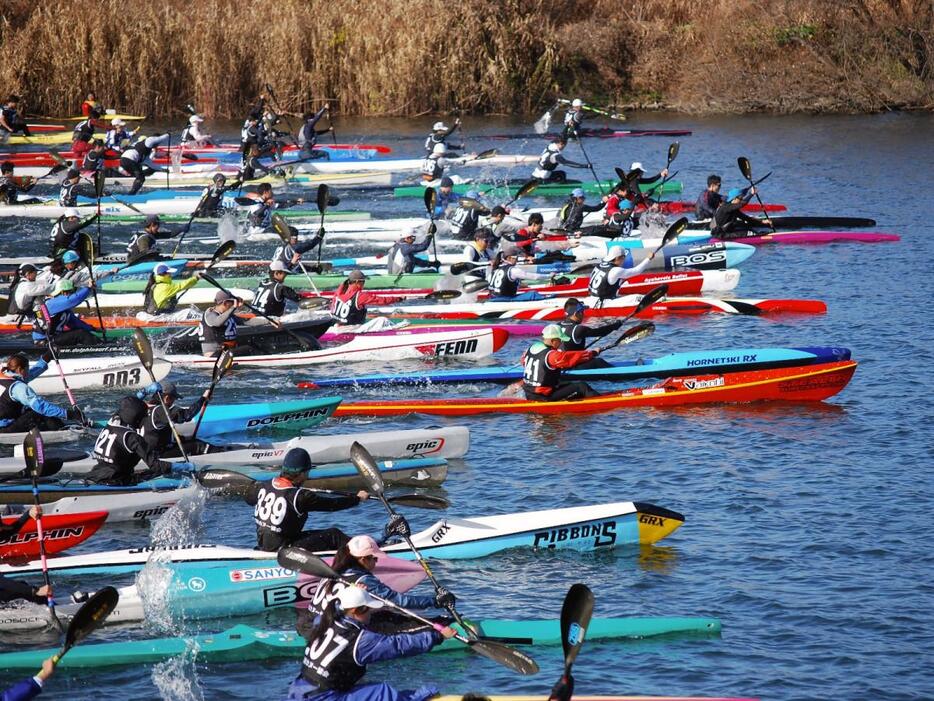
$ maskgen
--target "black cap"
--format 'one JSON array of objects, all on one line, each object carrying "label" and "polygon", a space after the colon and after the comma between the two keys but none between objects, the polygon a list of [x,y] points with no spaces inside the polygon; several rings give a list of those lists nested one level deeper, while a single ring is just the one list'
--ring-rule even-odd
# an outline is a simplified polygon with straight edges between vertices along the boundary
[{"label": "black cap", "polygon": [[491,212],[491,216],[505,216],[507,212],[505,208],[501,205],[497,205],[492,208]]}]

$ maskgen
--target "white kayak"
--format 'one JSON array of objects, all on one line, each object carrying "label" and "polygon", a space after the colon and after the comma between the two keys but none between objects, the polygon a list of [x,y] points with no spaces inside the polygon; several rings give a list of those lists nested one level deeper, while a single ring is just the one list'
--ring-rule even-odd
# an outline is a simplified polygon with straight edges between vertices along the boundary
[{"label": "white kayak", "polygon": [[[272,355],[240,356],[233,359],[234,366],[244,366],[261,370],[298,367],[323,363],[448,358],[466,359],[486,357],[500,349],[508,338],[508,332],[499,328],[486,327],[460,330],[456,329],[425,333],[409,330],[396,331],[358,336],[343,345],[312,351],[302,351]],[[214,366],[215,358],[193,355],[172,354],[165,357],[175,365],[211,370]]]},{"label": "white kayak", "polygon": [[[111,293],[101,292],[96,296],[103,314],[111,314],[127,311],[139,311],[144,306],[144,296],[142,292],[126,293]],[[216,288],[210,287],[194,287],[186,291],[180,299],[180,307],[192,305],[202,308],[213,305],[216,292]],[[96,310],[93,296],[76,308],[75,312],[87,316],[96,316]],[[253,291],[242,289],[230,289],[231,293],[242,299],[251,300],[253,296]],[[0,296],[0,306],[8,306],[8,295],[4,294]]]},{"label": "white kayak", "polygon": [[[469,447],[469,428],[461,426],[420,429],[364,432],[328,435],[298,436],[290,440],[267,443],[254,443],[219,452],[189,455],[190,462],[199,467],[278,466],[287,452],[294,447],[307,450],[313,463],[317,465],[350,461],[350,446],[356,441],[367,447],[368,451],[378,459],[408,459],[424,457],[441,458],[459,458],[465,455]],[[70,455],[58,455],[50,451],[48,459],[59,457],[64,460],[60,474],[81,475],[90,472],[97,463],[85,452],[75,452]],[[23,471],[22,445],[14,447],[14,457],[0,458],[0,477],[16,475]],[[146,469],[142,462],[136,469]],[[168,460],[181,461],[180,457]]]},{"label": "white kayak", "polygon": [[[425,159],[380,159],[353,161],[330,161],[322,159],[318,159],[298,164],[298,168],[309,173],[335,173],[359,171],[399,172],[420,171]],[[456,167],[510,167],[535,163],[539,160],[539,156],[531,155],[514,155],[502,154],[479,160],[475,159],[467,160],[462,163],[455,163]],[[289,161],[284,161],[282,165],[288,165]]]},{"label": "white kayak", "polygon": [[[137,356],[100,356],[89,357],[62,358],[60,363],[70,389],[135,389],[146,386],[152,382]],[[59,393],[63,393],[65,389],[59,374],[58,366],[53,360],[45,372],[28,383],[39,395]],[[158,358],[154,360],[152,369],[157,381],[166,378],[172,367],[169,361]]]},{"label": "white kayak", "polygon": [[[55,443],[69,443],[79,440],[84,437],[89,437],[90,435],[85,429],[74,426],[55,431],[42,431],[43,442],[48,444]],[[17,433],[0,433],[0,445],[22,445],[27,433],[23,432]]]}]

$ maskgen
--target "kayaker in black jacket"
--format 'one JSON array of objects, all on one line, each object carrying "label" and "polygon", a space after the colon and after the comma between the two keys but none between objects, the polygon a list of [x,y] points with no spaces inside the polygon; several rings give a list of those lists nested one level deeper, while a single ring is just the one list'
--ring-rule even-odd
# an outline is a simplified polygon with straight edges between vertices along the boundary
[{"label": "kayaker in black jacket", "polygon": [[327,160],[331,157],[326,150],[314,148],[320,135],[328,133],[333,131],[333,126],[329,125],[326,129],[318,130],[315,127],[325,113],[329,112],[329,105],[327,102],[323,107],[313,114],[309,112],[304,114],[302,118],[303,122],[299,135],[298,140],[301,147],[301,157],[305,159],[318,159],[322,158]]},{"label": "kayaker in black jacket", "polygon": [[584,216],[588,213],[598,212],[604,209],[606,203],[605,199],[598,204],[591,205],[585,204],[586,195],[582,188],[575,188],[572,192],[567,203],[560,209],[559,216],[561,223],[559,227],[569,233],[579,233],[583,224]]},{"label": "kayaker in black jacket", "polygon": [[145,219],[143,231],[133,235],[126,248],[127,261],[139,262],[159,256],[161,252],[156,243],[157,240],[171,239],[187,232],[190,228],[190,222],[175,230],[161,230],[161,218],[157,215],[150,215]]},{"label": "kayaker in black jacket", "polygon": [[[24,600],[40,604],[46,603],[49,590],[47,586],[33,587],[25,582],[9,579],[0,574],[0,603],[7,603],[18,600]],[[21,515],[18,520],[11,524],[7,525],[0,522],[0,538],[4,541],[16,535],[30,519],[34,520],[41,514],[40,507],[34,506]]]},{"label": "kayaker in black jacket", "polygon": [[53,258],[61,257],[66,251],[71,250],[77,251],[78,245],[79,233],[96,221],[98,217],[96,213],[82,221],[78,209],[70,206],[55,223],[50,233],[51,246]]},{"label": "kayaker in black jacket", "polygon": [[740,234],[750,230],[769,226],[771,221],[767,218],[761,220],[750,216],[741,211],[756,193],[756,188],[752,187],[747,191],[741,188],[735,188],[730,190],[727,196],[727,201],[718,208],[711,223],[711,232],[712,236],[723,239],[728,239],[733,234]]},{"label": "kayaker in black jacket", "polygon": [[202,191],[202,198],[197,209],[193,214],[197,217],[214,217],[218,215],[223,203],[223,199],[225,194],[230,191],[239,189],[243,184],[242,180],[238,178],[228,185],[226,175],[222,173],[216,173],[212,179],[213,184]]},{"label": "kayaker in black jacket", "polygon": [[699,196],[695,204],[695,217],[699,220],[703,220],[712,219],[720,205],[724,203],[724,197],[720,194],[721,184],[721,180],[720,176],[713,174],[708,177],[707,182],[707,187]]},{"label": "kayaker in black jacket", "polygon": [[[620,320],[614,321],[598,326],[590,326],[583,323],[584,313],[588,307],[576,298],[569,298],[564,305],[565,319],[558,324],[570,340],[562,342],[560,349],[567,351],[582,351],[586,349],[588,339],[602,338],[619,329],[624,323]],[[591,359],[575,366],[575,369],[609,368],[611,364],[596,355]]]},{"label": "kayaker in black jacket", "polygon": [[38,179],[29,176],[19,177],[14,175],[15,167],[13,161],[4,161],[0,167],[0,203],[13,204],[32,204],[41,202],[40,198],[34,197],[20,198],[20,193],[29,192],[35,185]]},{"label": "kayaker in black jacket", "polygon": [[[99,484],[127,486],[172,473],[173,464],[160,459],[158,452],[149,445],[138,432],[148,413],[146,404],[134,395],[122,398],[117,412],[113,415],[96,440],[92,454],[97,464],[87,476],[88,481]],[[141,460],[149,469],[138,473],[134,470]]]},{"label": "kayaker in black jacket", "polygon": [[297,303],[300,301],[300,296],[294,289],[284,284],[286,277],[290,271],[281,260],[275,260],[270,264],[268,278],[259,284],[254,294],[252,305],[267,316],[278,317],[285,313],[285,304],[287,300]]},{"label": "kayaker in black jacket", "polygon": [[550,324],[543,329],[542,338],[527,349],[520,361],[523,367],[523,375],[522,386],[526,399],[533,401],[556,401],[591,397],[599,394],[584,381],[561,382],[562,370],[571,369],[597,356],[599,351],[568,351],[560,350],[561,344],[571,340],[558,324]]},{"label": "kayaker in black jacket", "polygon": [[661,181],[668,176],[669,172],[667,168],[663,169],[654,176],[646,177],[642,162],[633,162],[630,167],[630,173],[634,171],[640,171],[640,176],[630,183],[629,193],[635,197],[637,205],[640,201],[650,201],[662,194],[657,187],[654,190],[651,186],[656,185],[660,185]]},{"label": "kayaker in black jacket", "polygon": [[356,506],[369,498],[369,493],[363,490],[348,496],[329,494],[302,487],[308,472],[313,466],[308,452],[300,448],[293,448],[285,455],[279,476],[269,481],[258,481],[250,485],[244,496],[246,502],[254,506],[254,518],[257,534],[257,549],[273,553],[288,544],[314,551],[337,550],[351,539],[338,528],[319,530],[304,530],[309,513],[314,511],[327,512],[339,511]]},{"label": "kayaker in black jacket", "polygon": [[[180,396],[176,386],[171,380],[160,383],[156,382],[151,384],[144,390],[137,392],[137,398],[144,399],[149,394],[152,400],[147,404],[148,412],[141,426],[139,432],[147,446],[161,456],[176,457],[180,456],[169,422],[156,393],[161,394],[172,421],[176,426],[193,420],[201,411],[208,396],[208,389],[190,407],[181,407],[175,403]],[[186,449],[195,452],[193,443],[190,447],[186,444]]]}]

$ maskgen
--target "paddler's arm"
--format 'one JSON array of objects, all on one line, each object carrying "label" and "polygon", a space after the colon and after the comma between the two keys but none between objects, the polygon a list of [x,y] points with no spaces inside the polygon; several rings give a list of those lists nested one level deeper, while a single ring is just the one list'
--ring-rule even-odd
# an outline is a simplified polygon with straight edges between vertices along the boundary
[{"label": "paddler's arm", "polygon": [[135,432],[126,432],[124,442],[127,448],[140,458],[140,460],[146,464],[149,469],[142,473],[137,475],[141,481],[172,473],[173,464],[167,461],[161,460],[156,450],[148,444]]},{"label": "paddler's arm", "polygon": [[354,648],[354,660],[357,664],[362,665],[417,655],[427,652],[433,647],[443,642],[444,636],[435,629],[411,633],[399,633],[392,635],[384,635],[367,629],[363,629]]},{"label": "paddler's arm", "polygon": [[365,587],[368,593],[390,601],[398,606],[409,609],[423,609],[436,608],[436,596],[416,595],[410,595],[394,590],[383,582],[375,574],[369,573],[357,580],[357,584]]},{"label": "paddler's arm", "polygon": [[316,511],[323,512],[333,512],[355,507],[364,501],[369,497],[360,497],[364,492],[346,496],[321,492],[310,489],[302,488],[297,492],[294,503],[297,509],[304,512]]},{"label": "paddler's arm", "polygon": [[577,324],[572,331],[572,340],[576,342],[581,343],[590,338],[602,338],[612,333],[622,327],[623,323],[620,319],[598,326],[592,326],[584,324]]},{"label": "paddler's arm", "polygon": [[[24,680],[4,691],[2,695],[2,701],[28,701],[37,696],[42,692],[44,683],[53,673],[56,665],[51,657],[43,661],[41,670],[34,676]],[[44,603],[45,597],[43,599],[40,603]]]},{"label": "paddler's arm", "polygon": [[48,417],[66,420],[68,415],[66,410],[54,404],[47,401],[38,395],[33,389],[23,382],[15,382],[9,389],[10,397],[17,402],[31,409],[38,414]]},{"label": "paddler's arm", "polygon": [[509,272],[513,279],[520,280],[550,280],[553,276],[548,273],[539,273],[528,271],[515,267],[513,267]]},{"label": "paddler's arm", "polygon": [[194,419],[200,412],[207,398],[207,389],[195,403],[184,409],[180,407],[173,406],[170,410],[174,423],[185,423]]},{"label": "paddler's arm", "polygon": [[10,524],[5,524],[0,521],[0,535],[5,536],[11,536],[17,534],[30,518],[30,511],[25,511],[16,521]]},{"label": "paddler's arm", "polygon": [[546,357],[547,363],[552,367],[560,369],[570,369],[595,357],[596,353],[588,350],[578,351],[573,351],[551,350]]},{"label": "paddler's arm", "polygon": [[640,274],[645,270],[655,255],[654,250],[649,256],[644,259],[638,264],[631,268],[615,267],[608,273],[607,280],[610,285],[615,285],[618,281],[627,279]]},{"label": "paddler's arm", "polygon": [[35,603],[42,604],[46,603],[47,597],[37,593],[37,589],[22,581],[9,579],[0,575],[0,603],[6,603],[18,600],[26,600]]}]

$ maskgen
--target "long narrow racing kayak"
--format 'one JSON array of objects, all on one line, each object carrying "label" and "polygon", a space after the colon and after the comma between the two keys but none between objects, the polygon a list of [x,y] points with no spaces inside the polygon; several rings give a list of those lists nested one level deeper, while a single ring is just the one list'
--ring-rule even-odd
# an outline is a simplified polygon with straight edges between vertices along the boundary
[{"label": "long narrow racing kayak", "polygon": [[334,416],[396,416],[415,413],[433,415],[456,416],[503,413],[549,414],[592,413],[625,408],[666,407],[699,404],[769,401],[821,401],[838,393],[848,384],[857,366],[855,361],[848,360],[806,366],[721,374],[711,374],[668,378],[654,385],[582,399],[553,401],[530,401],[524,398],[491,397],[487,398],[446,398],[423,400],[379,400],[343,403]]},{"label": "long narrow racing kayak", "polygon": [[747,232],[743,235],[735,234],[728,239],[732,242],[739,242],[749,245],[783,244],[790,245],[815,245],[835,243],[884,243],[901,241],[901,237],[896,234],[880,232],[832,231],[778,231],[774,233],[766,232]]},{"label": "long narrow racing kayak", "polygon": [[[833,347],[807,347],[803,348],[742,348],[674,353],[654,359],[643,359],[614,363],[605,368],[600,368],[564,371],[562,376],[569,379],[591,381],[627,381],[652,377],[666,378],[696,374],[700,369],[714,369],[723,373],[810,365],[851,359],[850,349]],[[447,370],[437,370],[430,372],[380,374],[331,378],[317,378],[312,381],[298,382],[297,387],[304,389],[343,387],[361,387],[385,385],[423,385],[457,383],[491,382],[504,384],[521,379],[524,373],[519,363],[509,366],[501,366]]]},{"label": "long narrow racing kayak", "polygon": [[[534,191],[535,197],[551,197],[568,196],[574,189],[581,188],[589,195],[601,195],[611,191],[618,181],[614,179],[596,182],[541,183]],[[526,180],[513,182],[506,186],[471,183],[454,184],[453,191],[461,195],[471,190],[475,190],[483,195],[494,198],[510,198],[515,196]],[[393,188],[394,197],[420,197],[424,195],[425,185],[412,185]],[[672,180],[667,182],[664,186],[655,190],[654,194],[676,194],[682,192],[684,186],[681,182]]]},{"label": "long narrow racing kayak", "polygon": [[[104,293],[98,294],[97,298],[101,311],[106,314],[111,314],[115,312],[138,311],[144,307],[144,296],[142,292],[132,293]],[[186,291],[183,299],[185,307],[190,305],[204,308],[213,304],[217,288],[194,288]],[[92,298],[75,308],[75,312],[96,318],[96,311],[94,299]],[[249,300],[253,298],[253,290],[227,287],[229,291],[239,298]],[[6,312],[9,304],[9,295],[0,293],[0,312]],[[259,280],[255,279],[258,285]]]},{"label": "long narrow racing kayak", "polygon": [[[39,394],[50,394],[61,393],[65,391],[58,369],[60,365],[70,389],[136,389],[147,386],[151,381],[137,356],[111,356],[62,358],[58,363],[51,361],[47,370],[29,382],[29,386]],[[164,379],[171,371],[171,363],[163,359],[154,359],[152,371],[157,381]]]},{"label": "long narrow racing kayak", "polygon": [[[75,648],[59,665],[63,667],[88,668],[156,663],[195,649],[197,663],[220,663],[265,660],[281,658],[299,659],[307,645],[306,640],[294,631],[264,631],[240,624],[219,633],[155,639],[88,644]],[[720,619],[696,617],[625,617],[625,618],[592,618],[586,630],[587,640],[643,639],[647,637],[681,635],[718,635],[721,629]],[[553,619],[525,620],[467,620],[485,640],[525,646],[561,645],[560,621]],[[14,652],[0,654],[0,665],[7,669],[34,669],[56,651],[51,649]],[[465,646],[454,638],[432,649],[432,652],[461,650]],[[542,697],[527,697],[539,701]],[[118,611],[123,605],[122,597]]]},{"label": "long narrow racing kayak", "polygon": [[[448,517],[411,536],[412,543],[426,556],[442,559],[469,559],[483,557],[516,547],[544,550],[566,549],[584,552],[625,546],[652,544],[668,536],[683,524],[685,517],[679,513],[647,502],[619,502],[471,518]],[[48,569],[60,575],[115,574],[139,571],[158,549],[143,547],[131,549],[60,557],[48,561]],[[198,563],[275,561],[276,553],[217,545],[202,545],[159,550],[160,557],[172,562]],[[0,574],[13,575],[42,574],[41,562],[34,561],[20,565],[0,564]],[[383,547],[384,552],[405,559],[414,559],[406,543],[394,543]]]},{"label": "long narrow racing kayak", "polygon": [[[46,554],[55,555],[83,542],[98,531],[108,517],[108,511],[97,511],[75,514],[60,515],[56,514],[46,514],[42,515],[43,541]],[[0,560],[11,560],[19,558],[33,559],[39,557],[40,551],[37,522],[30,518],[16,533],[0,535]],[[18,516],[2,516],[0,520],[5,527],[17,522]]]},{"label": "long narrow racing kayak", "polygon": [[[198,434],[201,438],[223,434],[271,428],[290,431],[319,424],[331,416],[337,406],[341,401],[341,397],[326,397],[315,401],[297,400],[287,400],[238,404],[210,404],[205,411]],[[180,435],[187,437],[192,435],[196,422],[195,420],[175,425]],[[100,427],[104,427],[105,422],[97,422]]]},{"label": "long narrow racing kayak", "polygon": [[[192,485],[177,489],[143,491],[131,494],[122,494],[117,497],[107,494],[71,496],[43,504],[43,513],[52,515],[59,514],[82,514],[95,511],[108,511],[107,524],[122,522],[144,523],[155,520],[180,501],[195,498],[201,489],[196,485]],[[43,432],[43,440],[46,440],[46,432]]]}]

